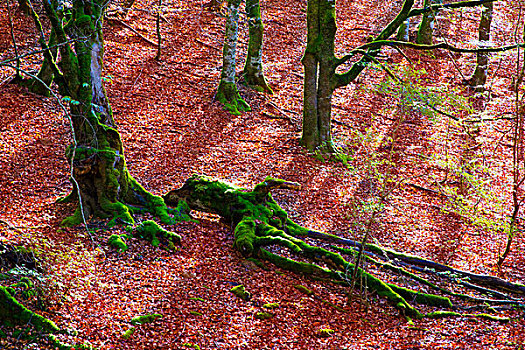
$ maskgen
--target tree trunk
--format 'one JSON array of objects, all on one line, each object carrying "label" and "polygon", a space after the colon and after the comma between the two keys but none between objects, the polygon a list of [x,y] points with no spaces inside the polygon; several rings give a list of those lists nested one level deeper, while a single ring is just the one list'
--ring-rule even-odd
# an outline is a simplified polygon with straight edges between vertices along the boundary
[{"label": "tree trunk", "polygon": [[122,142],[116,127],[103,82],[103,69],[104,41],[102,33],[102,11],[105,0],[90,1],[74,0],[73,5],[73,17],[68,23],[68,34],[56,12],[57,1],[44,2],[46,13],[56,34],[58,42],[68,42],[68,36],[83,38],[74,42],[74,49],[68,44],[60,45],[61,71],[56,73],[62,76],[59,82],[60,91],[70,102],[70,115],[73,127],[74,143],[68,147],[67,156],[72,168],[73,191],[67,199],[80,198],[79,205],[74,215],[64,220],[63,225],[73,225],[81,223],[92,216],[112,219],[111,224],[119,223],[134,224],[129,205],[137,205],[145,207],[160,218],[164,222],[172,222],[162,198],[153,195],[143,189],[128,172],[125,161]]},{"label": "tree trunk", "polygon": [[262,92],[273,93],[267,82],[263,72],[262,61],[263,33],[264,33],[259,0],[246,0],[246,7],[249,29],[249,42],[247,56],[243,73],[246,84],[255,89]]},{"label": "tree trunk", "polygon": [[396,38],[399,41],[403,41],[407,42],[410,41],[409,35],[410,23],[410,19],[408,19],[399,27],[398,32]]},{"label": "tree trunk", "polygon": [[[419,26],[416,41],[419,44],[423,44],[430,45],[432,44],[435,19],[437,12],[431,11],[423,14],[422,20]],[[441,0],[424,0],[424,7],[428,7],[433,4],[440,3],[443,1]]]},{"label": "tree trunk", "polygon": [[331,101],[333,92],[335,88],[334,80],[335,76],[336,60],[334,50],[334,42],[336,30],[335,15],[335,0],[323,0],[319,1],[309,1],[307,9],[307,46],[302,61],[304,69],[303,116],[303,126],[301,144],[311,151],[318,149],[324,152],[333,152],[334,148],[331,136]]},{"label": "tree trunk", "polygon": [[[468,81],[469,85],[477,91],[483,91],[485,83],[486,83],[489,57],[488,53],[481,53],[477,53],[477,62],[475,70],[472,76]],[[493,2],[483,4],[481,17],[479,27],[479,46],[482,47],[487,46],[490,39],[490,31],[493,14]]]},{"label": "tree trunk", "polygon": [[216,100],[223,104],[225,110],[229,111],[233,114],[238,115],[242,112],[251,110],[249,106],[240,96],[237,88],[235,79],[236,71],[236,48],[238,37],[238,24],[240,0],[229,0],[227,10],[226,32],[223,49],[223,64],[219,86],[216,95]]}]

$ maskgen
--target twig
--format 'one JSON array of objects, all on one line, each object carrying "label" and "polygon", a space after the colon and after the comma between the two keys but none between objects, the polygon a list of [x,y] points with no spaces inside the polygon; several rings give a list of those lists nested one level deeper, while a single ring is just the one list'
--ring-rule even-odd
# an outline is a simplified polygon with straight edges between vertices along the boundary
[{"label": "twig", "polygon": [[290,117],[283,114],[283,117],[279,116],[263,111],[262,114],[263,115],[268,118],[271,119],[279,119],[286,120],[290,122],[291,122],[291,118]]},{"label": "twig", "polygon": [[197,40],[195,41],[205,46],[213,49],[219,51],[221,51],[221,49],[216,47],[212,45],[202,41],[198,39],[194,39]]},{"label": "twig", "polygon": [[434,194],[444,197],[448,198],[449,196],[445,194],[435,190],[428,188],[412,183],[407,183],[407,185],[408,185],[416,189],[417,189]]},{"label": "twig", "polygon": [[151,40],[143,35],[134,28],[128,24],[121,20],[117,18],[111,17],[107,17],[106,20],[116,22],[122,25],[126,28],[130,30],[148,43],[157,47],[158,47],[158,43]]}]

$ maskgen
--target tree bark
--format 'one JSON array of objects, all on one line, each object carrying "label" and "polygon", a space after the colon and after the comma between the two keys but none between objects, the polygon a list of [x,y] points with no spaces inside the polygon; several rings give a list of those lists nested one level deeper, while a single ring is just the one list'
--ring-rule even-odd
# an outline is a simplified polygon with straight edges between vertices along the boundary
[{"label": "tree bark", "polygon": [[70,38],[80,38],[74,42],[74,48],[68,44],[60,45],[60,53],[61,61],[59,65],[52,63],[56,70],[55,75],[62,78],[57,81],[60,91],[70,103],[70,116],[73,128],[74,142],[68,147],[67,156],[72,168],[73,191],[67,199],[79,198],[79,205],[74,215],[64,220],[62,225],[75,225],[83,222],[92,216],[104,218],[112,218],[110,224],[123,223],[132,225],[134,221],[131,212],[131,205],[143,206],[156,215],[164,222],[172,222],[162,199],[147,192],[133,178],[127,170],[122,142],[116,126],[104,86],[103,71],[104,40],[102,32],[104,0],[95,0],[89,1],[77,0],[73,1],[73,15],[68,24],[67,32],[61,19],[55,11],[59,4],[55,0],[43,4],[58,42],[65,43]]},{"label": "tree bark", "polygon": [[229,111],[233,114],[238,115],[245,111],[250,111],[249,105],[241,98],[236,85],[236,48],[238,37],[238,24],[240,0],[229,0],[227,8],[227,17],[225,38],[223,48],[223,64],[219,86],[216,95],[216,100],[223,104],[225,110]]},{"label": "tree bark", "polygon": [[[437,16],[437,11],[430,11],[422,15],[422,20],[419,26],[416,41],[418,44],[422,44],[431,45],[433,38],[433,33],[436,14]],[[426,8],[434,4],[441,3],[443,0],[424,0],[424,7]]]},{"label": "tree bark", "polygon": [[304,68],[303,107],[303,129],[300,143],[310,151],[317,150],[324,152],[333,152],[334,150],[331,134],[331,101],[333,92],[335,88],[334,80],[335,76],[336,60],[334,50],[334,42],[336,30],[335,15],[335,0],[322,0],[318,1],[308,1],[307,14],[307,45],[302,60]]},{"label": "tree bark", "polygon": [[246,7],[249,29],[249,40],[247,56],[243,73],[246,84],[255,89],[262,92],[274,93],[268,84],[263,72],[262,59],[263,39],[264,27],[262,22],[260,6],[259,0],[246,0]]},{"label": "tree bark", "polygon": [[[475,70],[472,76],[468,81],[469,85],[477,91],[483,91],[487,78],[487,74],[489,59],[489,54],[481,52],[477,54],[477,61]],[[490,32],[493,15],[493,2],[483,4],[481,17],[479,27],[479,46],[481,47],[488,46],[488,42],[490,41]]]},{"label": "tree bark", "polygon": [[398,32],[396,38],[399,41],[406,41],[406,42],[410,41],[409,35],[410,25],[410,19],[408,19],[399,27]]}]

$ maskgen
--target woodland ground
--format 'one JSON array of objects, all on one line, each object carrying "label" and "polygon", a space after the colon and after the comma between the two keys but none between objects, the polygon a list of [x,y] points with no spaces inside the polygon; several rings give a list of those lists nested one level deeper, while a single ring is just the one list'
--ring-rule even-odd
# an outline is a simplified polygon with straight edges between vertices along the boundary
[{"label": "woodland ground", "polygon": [[[461,158],[465,136],[447,117],[428,117],[415,108],[399,107],[397,98],[373,90],[386,80],[384,73],[374,69],[346,88],[337,91],[334,100],[334,139],[355,154],[354,172],[340,162],[325,161],[305,153],[298,145],[301,124],[302,68],[300,61],[305,41],[305,1],[262,1],[265,30],[265,73],[275,93],[268,97],[243,88],[242,93],[254,110],[239,116],[229,115],[213,99],[221,67],[223,19],[202,9],[203,0],[171,1],[165,15],[168,23],[163,22],[164,47],[161,62],[153,60],[157,49],[123,26],[109,21],[105,23],[107,90],[124,143],[128,167],[137,180],[156,195],[181,185],[192,173],[206,174],[250,189],[268,175],[301,183],[300,192],[277,192],[274,197],[300,225],[357,239],[368,214],[354,203],[373,196],[380,180],[364,176],[370,154],[388,151],[396,165],[391,177],[405,183],[394,190],[373,227],[373,236],[382,245],[435,260],[462,269],[497,275],[522,284],[525,280],[524,238],[519,236],[501,272],[494,265],[506,239],[504,233],[475,225],[462,213],[441,211],[447,200],[434,192],[422,190],[409,184],[440,190],[435,179],[456,180],[451,169],[427,160],[436,155],[450,154],[449,160]],[[456,318],[414,321],[413,326],[383,301],[367,295],[369,307],[347,296],[348,290],[273,269],[265,271],[245,262],[232,248],[232,233],[213,215],[194,213],[200,223],[184,223],[171,228],[183,237],[182,250],[171,254],[134,239],[128,251],[120,254],[106,244],[107,238],[119,228],[107,230],[101,221],[90,239],[83,228],[60,229],[59,221],[72,212],[74,207],[55,205],[55,200],[69,191],[68,168],[63,151],[70,141],[68,122],[54,99],[38,97],[4,81],[0,87],[0,218],[19,228],[17,232],[0,225],[1,241],[32,246],[40,255],[45,271],[46,315],[60,326],[79,330],[78,340],[106,349],[180,349],[194,343],[202,349],[512,349],[523,348],[525,323],[522,314],[509,312],[511,323]],[[459,90],[479,111],[487,105],[488,116],[513,113],[511,84],[514,52],[493,57],[489,81],[493,89],[489,104],[464,89],[456,64],[466,76],[471,73],[473,56],[460,57],[443,52],[420,54],[408,51],[416,68],[428,71],[418,81],[425,89],[448,85]],[[338,5],[338,51],[342,53],[378,31],[394,15],[401,2],[339,0]],[[509,140],[499,131],[508,127],[505,120],[482,124],[477,157],[485,159],[486,177],[494,180],[489,187],[510,212]],[[469,8],[438,28],[448,40],[466,44],[475,37],[479,11]],[[495,43],[509,42],[517,9],[517,1],[496,2]],[[152,0],[138,0],[125,22],[153,40]],[[23,53],[37,46],[32,22],[16,11],[14,20],[19,48]],[[3,59],[14,56],[4,2],[0,11],[0,51]],[[120,338],[134,316],[158,312],[165,317],[153,323],[139,326],[129,341]],[[271,320],[256,320],[253,315],[269,302],[281,304]],[[236,298],[229,289],[240,282],[254,295],[249,303]],[[366,147],[352,141],[356,134],[368,132],[375,141]],[[246,22],[241,16],[240,63],[246,48]],[[10,337],[0,348],[19,349],[27,345]],[[293,287],[299,284],[312,289],[318,297],[308,297]],[[326,338],[317,336],[320,328],[334,329],[334,334]],[[27,57],[23,66],[35,68],[39,58]],[[326,299],[346,310],[342,312],[322,302]],[[401,56],[394,53],[388,63],[402,62]],[[13,72],[2,69],[0,77],[4,80]]]}]

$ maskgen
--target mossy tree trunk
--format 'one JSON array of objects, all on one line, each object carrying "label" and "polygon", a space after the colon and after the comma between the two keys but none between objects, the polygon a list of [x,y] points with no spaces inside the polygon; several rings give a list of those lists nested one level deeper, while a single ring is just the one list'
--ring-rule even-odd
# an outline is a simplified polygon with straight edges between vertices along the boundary
[{"label": "mossy tree trunk", "polygon": [[92,216],[112,219],[112,224],[120,221],[131,225],[133,221],[129,205],[140,205],[159,216],[164,223],[171,221],[161,198],[152,195],[141,187],[133,178],[127,170],[121,138],[117,130],[110,105],[104,87],[104,42],[102,30],[103,20],[102,10],[106,4],[105,0],[76,0],[72,2],[71,17],[66,23],[57,13],[58,1],[52,0],[44,2],[45,11],[50,21],[58,43],[65,43],[74,38],[73,44],[63,44],[59,47],[61,61],[57,64],[54,57],[48,53],[46,57],[50,60],[61,93],[70,103],[70,116],[73,128],[74,142],[68,149],[67,156],[72,168],[72,180],[74,188],[68,199],[80,197],[79,206],[74,215],[64,220],[63,225],[77,225]]},{"label": "mossy tree trunk", "polygon": [[223,104],[224,108],[232,113],[237,115],[244,111],[250,111],[249,105],[241,98],[236,85],[236,49],[238,37],[238,31],[239,9],[241,0],[229,0],[227,7],[227,16],[225,38],[223,48],[223,65],[218,89],[216,95],[216,100]]},{"label": "mossy tree trunk", "polygon": [[[489,59],[489,54],[480,52],[477,55],[477,61],[475,70],[468,83],[477,91],[483,91],[487,78],[487,74]],[[493,15],[493,2],[483,4],[479,28],[479,43],[480,47],[488,46],[488,42],[490,41],[490,32]]]},{"label": "mossy tree trunk", "polygon": [[[437,11],[430,11],[422,15],[423,16],[418,29],[416,41],[419,44],[432,45],[434,27]],[[430,6],[436,4],[442,3],[442,0],[424,0],[424,6],[425,8]]]},{"label": "mossy tree trunk", "polygon": [[249,28],[249,40],[247,56],[243,73],[246,84],[255,89],[262,92],[272,93],[272,90],[268,84],[263,72],[262,60],[263,42],[263,37],[264,29],[261,16],[260,4],[259,0],[246,0],[246,10]]}]

